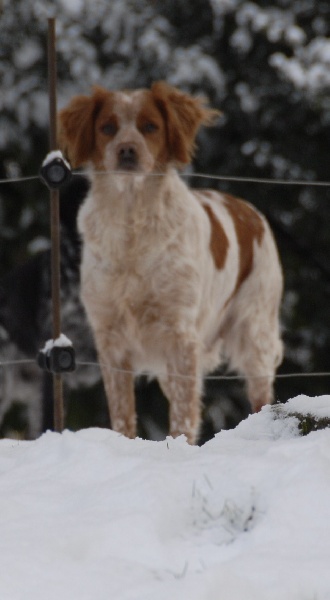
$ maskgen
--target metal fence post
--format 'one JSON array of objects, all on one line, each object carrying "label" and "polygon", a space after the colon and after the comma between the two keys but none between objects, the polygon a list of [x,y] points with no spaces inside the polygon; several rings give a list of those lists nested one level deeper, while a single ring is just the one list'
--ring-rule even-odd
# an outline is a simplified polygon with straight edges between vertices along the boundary
[{"label": "metal fence post", "polygon": [[[60,230],[59,207],[59,189],[52,189],[50,193],[51,217],[51,275],[52,297],[53,339],[57,339],[61,333],[60,281]],[[48,76],[49,98],[49,116],[50,120],[49,139],[50,152],[57,149],[57,102],[56,91],[57,75],[56,52],[56,19],[53,17],[48,19]],[[63,385],[61,373],[53,373],[54,411],[54,425],[55,431],[59,432],[63,431],[64,425],[63,392]]]}]

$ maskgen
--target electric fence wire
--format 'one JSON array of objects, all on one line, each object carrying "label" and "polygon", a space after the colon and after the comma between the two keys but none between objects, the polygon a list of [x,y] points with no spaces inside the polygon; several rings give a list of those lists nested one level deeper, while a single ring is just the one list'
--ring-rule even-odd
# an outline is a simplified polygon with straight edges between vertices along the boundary
[{"label": "electric fence wire", "polygon": [[[250,379],[258,379],[273,378],[273,375],[233,375],[220,374],[200,377],[205,381],[226,381]],[[135,376],[140,376],[147,375],[149,374],[128,369],[122,369],[101,363],[96,362],[76,361],[76,367],[99,367],[104,366],[114,372],[118,372]],[[330,372],[295,372],[291,373],[281,373],[275,375],[275,379],[282,379],[306,377],[330,377]],[[2,360],[0,362],[0,368],[16,366],[36,364],[35,359],[19,359],[10,361]],[[196,379],[196,377],[177,373],[170,373],[171,377],[192,380]],[[162,373],[158,373],[157,376],[161,377]]]},{"label": "electric fence wire", "polygon": [[[272,178],[258,178],[237,176],[206,174],[193,172],[195,173],[181,173],[180,176],[184,178],[198,178],[219,181],[225,181],[243,183],[251,183],[275,185],[305,186],[318,187],[330,187],[330,181],[299,180],[276,179]],[[41,179],[38,175],[19,177],[0,179],[0,184],[24,182]],[[107,171],[95,172],[100,175],[116,174],[120,174],[120,172],[113,171],[111,172]],[[161,172],[146,175],[149,177],[153,177],[162,176]],[[72,175],[83,175],[83,172],[73,172]],[[129,174],[133,176],[135,174]]]}]

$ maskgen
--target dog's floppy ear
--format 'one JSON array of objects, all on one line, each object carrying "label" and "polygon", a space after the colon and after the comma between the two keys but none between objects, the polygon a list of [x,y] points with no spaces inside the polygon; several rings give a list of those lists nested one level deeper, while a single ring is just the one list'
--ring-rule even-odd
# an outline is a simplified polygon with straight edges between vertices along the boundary
[{"label": "dog's floppy ear", "polygon": [[67,107],[60,111],[58,120],[59,122],[59,145],[70,161],[73,168],[86,164],[91,158],[95,144],[95,136],[94,125],[96,117],[108,92],[103,88],[95,86],[91,96],[80,95],[73,97]]},{"label": "dog's floppy ear", "polygon": [[163,115],[167,130],[169,152],[170,158],[178,163],[185,164],[189,163],[192,157],[195,145],[195,138],[198,130],[201,125],[211,125],[221,113],[219,111],[205,107],[202,99],[193,97],[180,91],[164,82],[157,82],[152,85],[151,90],[155,102]]}]

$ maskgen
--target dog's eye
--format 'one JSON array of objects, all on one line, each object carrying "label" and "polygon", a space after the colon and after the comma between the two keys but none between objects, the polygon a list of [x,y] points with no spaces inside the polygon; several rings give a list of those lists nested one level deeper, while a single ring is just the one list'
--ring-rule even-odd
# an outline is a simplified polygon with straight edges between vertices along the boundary
[{"label": "dog's eye", "polygon": [[146,122],[142,127],[142,132],[147,134],[152,133],[158,130],[158,126],[155,123],[151,122]]},{"label": "dog's eye", "polygon": [[117,125],[113,122],[109,122],[109,123],[104,124],[101,128],[102,133],[108,136],[113,136],[117,133],[118,129]]}]

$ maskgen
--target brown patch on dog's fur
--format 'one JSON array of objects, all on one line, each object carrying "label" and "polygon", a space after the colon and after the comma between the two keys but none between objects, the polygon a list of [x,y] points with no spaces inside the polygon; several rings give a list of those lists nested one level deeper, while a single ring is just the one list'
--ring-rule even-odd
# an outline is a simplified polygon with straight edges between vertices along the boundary
[{"label": "brown patch on dog's fur", "polygon": [[198,130],[201,125],[211,125],[221,113],[216,110],[204,107],[201,99],[195,98],[181,92],[163,82],[156,82],[151,88],[154,100],[162,113],[166,125],[167,141],[170,152],[170,159],[174,159],[177,163],[185,164],[190,163],[195,145],[195,137]]},{"label": "brown patch on dog's fur", "polygon": [[210,249],[216,266],[219,270],[223,268],[227,257],[229,242],[225,232],[221,224],[214,214],[210,206],[203,203],[203,207],[208,215],[211,224],[211,228]]},{"label": "brown patch on dog's fur", "polygon": [[[170,159],[166,138],[166,128],[162,113],[155,100],[151,91],[145,91],[145,99],[141,109],[137,116],[137,128],[145,135],[145,139],[149,150],[155,158],[156,169],[162,171],[167,163]],[[150,123],[156,126],[156,131],[152,132],[151,134],[145,133],[145,129]]]},{"label": "brown patch on dog's fur", "polygon": [[111,93],[96,85],[92,96],[79,95],[73,98],[67,107],[59,112],[59,143],[68,157],[73,168],[83,165],[90,159],[95,147],[95,119],[105,101],[109,101],[109,95],[111,98]]},{"label": "brown patch on dog's fur", "polygon": [[236,285],[236,292],[250,273],[253,267],[253,246],[255,239],[260,246],[265,231],[263,221],[257,212],[247,203],[235,197],[228,194],[224,194],[226,201],[226,207],[233,220],[238,241],[240,258],[239,261],[239,272]]}]

